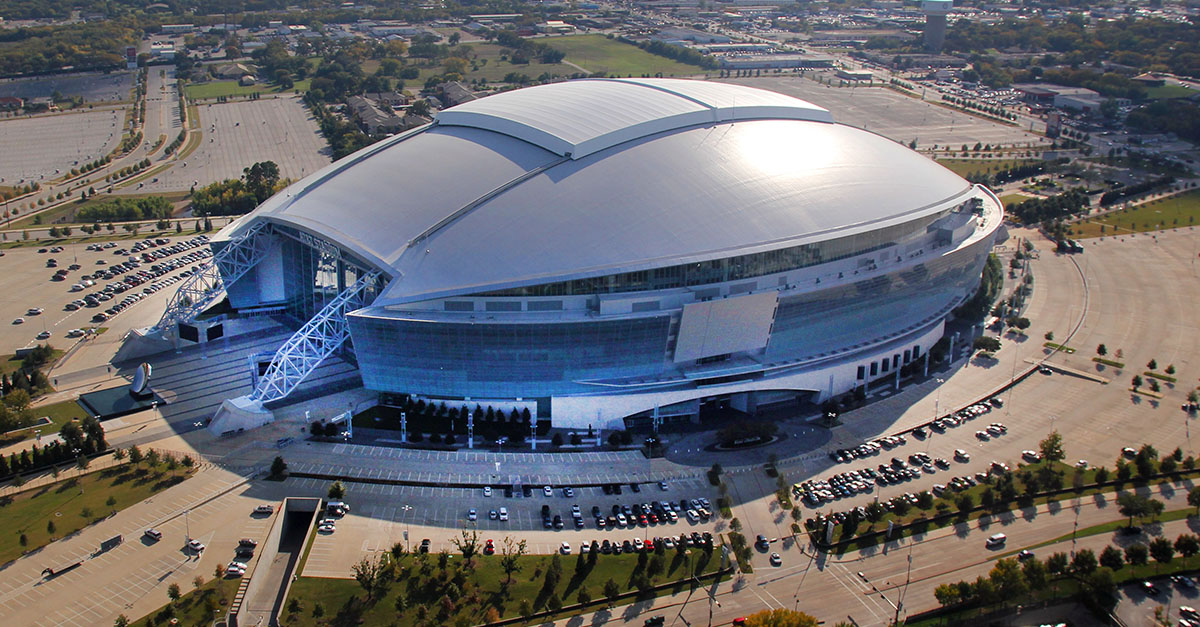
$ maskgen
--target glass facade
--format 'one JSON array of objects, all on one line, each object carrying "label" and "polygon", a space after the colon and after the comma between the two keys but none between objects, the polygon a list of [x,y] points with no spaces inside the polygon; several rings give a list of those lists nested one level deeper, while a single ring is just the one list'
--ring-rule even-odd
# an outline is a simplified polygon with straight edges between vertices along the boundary
[{"label": "glass facade", "polygon": [[[447,397],[528,398],[599,392],[606,389],[577,381],[617,381],[629,385],[676,379],[683,375],[667,350],[680,313],[667,311],[660,316],[602,320],[514,324],[475,320],[418,321],[399,318],[350,316],[350,328],[356,344],[364,384],[371,390]],[[845,350],[907,333],[940,317],[975,288],[991,241],[985,240],[971,247],[905,270],[780,300],[766,351],[755,356],[765,364],[787,362]],[[876,376],[876,364],[870,364],[870,376]]]},{"label": "glass facade", "polygon": [[[288,313],[302,324],[311,318],[340,293],[370,271],[368,265],[358,261],[339,248],[325,241],[287,227],[275,226],[275,232],[281,237],[284,274],[284,289]],[[367,292],[365,302],[371,302],[382,289],[382,281]]]},{"label": "glass facade", "polygon": [[758,253],[696,263],[589,278],[520,287],[484,293],[479,296],[504,297],[536,297],[602,294],[656,290],[695,286],[741,280],[803,268],[854,256],[889,247],[913,237],[924,235],[927,227],[950,211],[943,212],[898,225],[825,241]]},{"label": "glass facade", "polygon": [[359,316],[349,316],[351,334],[355,338],[360,368],[365,387],[373,390],[416,393],[454,397],[533,397],[595,389],[571,383],[575,380],[644,374],[655,375],[662,371],[671,316],[665,313],[661,316],[619,320],[536,324],[502,324],[459,322],[433,322]]}]

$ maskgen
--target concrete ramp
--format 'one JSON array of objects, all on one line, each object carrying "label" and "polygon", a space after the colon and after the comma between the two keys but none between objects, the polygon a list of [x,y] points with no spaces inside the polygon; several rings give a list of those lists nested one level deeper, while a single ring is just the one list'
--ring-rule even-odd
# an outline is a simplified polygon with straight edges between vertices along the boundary
[{"label": "concrete ramp", "polygon": [[218,437],[266,425],[274,421],[274,416],[272,412],[264,407],[261,401],[251,399],[247,395],[224,400],[208,426],[209,432]]}]

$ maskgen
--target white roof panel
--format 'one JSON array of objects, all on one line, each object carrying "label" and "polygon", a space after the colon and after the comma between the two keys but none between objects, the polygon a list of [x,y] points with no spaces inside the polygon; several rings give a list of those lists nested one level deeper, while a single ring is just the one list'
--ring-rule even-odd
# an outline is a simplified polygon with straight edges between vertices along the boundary
[{"label": "white roof panel", "polygon": [[534,87],[505,93],[503,98],[491,97],[465,103],[439,113],[435,119],[438,125],[481,128],[518,138],[560,155],[577,159],[622,143],[664,131],[734,120],[773,118],[833,122],[827,110],[794,98],[763,90],[737,85],[663,79],[618,80],[614,79],[589,79]]}]

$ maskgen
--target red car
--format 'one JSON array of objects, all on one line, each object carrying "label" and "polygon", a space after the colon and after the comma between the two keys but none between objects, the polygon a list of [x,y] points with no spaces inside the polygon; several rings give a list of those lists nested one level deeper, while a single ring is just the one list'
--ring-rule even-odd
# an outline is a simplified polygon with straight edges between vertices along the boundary
[{"label": "red car", "polygon": [[495,549],[493,539],[487,539],[483,550],[484,554],[489,555],[494,554]]}]

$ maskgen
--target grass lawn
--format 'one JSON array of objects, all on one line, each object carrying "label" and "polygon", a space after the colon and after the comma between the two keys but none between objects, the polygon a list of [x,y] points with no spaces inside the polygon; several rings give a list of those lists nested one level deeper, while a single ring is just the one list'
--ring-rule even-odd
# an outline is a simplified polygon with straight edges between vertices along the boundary
[{"label": "grass lawn", "polygon": [[633,45],[624,43],[601,35],[579,35],[573,36],[544,38],[539,41],[565,53],[565,60],[580,66],[592,72],[604,72],[613,76],[631,75],[637,77],[646,74],[653,75],[661,72],[664,76],[688,76],[704,73],[704,69],[698,66],[681,63],[649,53]]},{"label": "grass lawn", "polygon": [[[99,194],[80,203],[78,199],[41,212],[35,215],[26,216],[14,222],[10,228],[19,229],[81,224],[76,220],[76,216],[81,209],[113,201],[114,196],[103,194]],[[121,198],[132,199],[145,198],[153,196],[161,196],[173,203],[185,200],[188,196],[187,192],[180,191],[158,194],[140,194],[120,195]],[[109,184],[98,183],[92,186],[99,191],[107,189]],[[40,219],[41,224],[35,224],[35,218]]]},{"label": "grass lawn", "polygon": [[[611,578],[623,593],[634,588],[633,579],[654,564],[661,563],[663,572],[649,579],[654,585],[687,577],[689,559],[703,572],[716,571],[720,562],[720,550],[713,551],[709,560],[699,549],[693,549],[690,557],[673,550],[660,557],[650,554],[643,569],[638,567],[639,555],[599,555],[593,564],[577,555],[559,556],[529,555],[520,558],[520,571],[513,573],[511,584],[506,585],[500,555],[476,557],[473,569],[464,565],[461,556],[449,556],[447,568],[439,568],[439,555],[407,555],[400,558],[398,574],[385,593],[368,603],[364,591],[355,580],[301,577],[293,584],[289,600],[285,605],[286,625],[312,626],[329,624],[340,616],[339,624],[396,625],[431,624],[480,624],[488,621],[487,611],[494,607],[501,618],[518,616],[521,600],[528,599],[534,611],[544,610],[551,595],[569,605],[576,603],[581,589],[586,589],[591,599],[603,599],[605,583]],[[555,558],[561,564],[561,577],[552,591],[545,587],[546,573]],[[396,611],[396,600],[402,593],[408,604],[402,614]],[[457,596],[450,612],[444,614],[445,596]],[[299,611],[292,613],[287,611],[295,599]]]},{"label": "grass lawn", "polygon": [[1088,238],[1159,230],[1194,225],[1200,216],[1200,190],[1192,190],[1168,198],[1156,200],[1127,209],[1117,211],[1070,226],[1071,231],[1077,238]]},{"label": "grass lawn", "polygon": [[[0,499],[0,518],[6,521],[0,536],[0,564],[7,563],[27,551],[34,550],[108,516],[110,512],[119,511],[185,480],[193,471],[180,466],[173,472],[167,470],[164,463],[151,470],[144,465],[136,469],[129,463],[33,489]],[[24,546],[19,542],[23,534],[26,540]],[[49,530],[48,523],[54,523],[53,531]]]},{"label": "grass lawn", "polygon": [[[1022,548],[1031,550],[1070,540],[1074,537],[1079,538],[1113,532],[1128,525],[1128,519],[1120,519],[1080,529],[1075,534],[1065,534],[1056,538]],[[1147,522],[1158,522],[1162,523],[1185,519],[1196,512],[1196,508],[1191,507],[1183,509],[1165,512],[1161,515],[1144,517],[1134,519],[1135,525]],[[1016,555],[1019,551],[1014,550],[997,555],[989,559],[999,559]]]},{"label": "grass lawn", "polygon": [[1029,199],[1033,198],[1033,196],[1017,193],[1010,194],[1007,194],[999,197],[999,199],[1005,207],[1011,206]]},{"label": "grass lawn", "polygon": [[[0,374],[10,375],[22,367],[22,362],[23,358],[18,357],[14,354],[6,357],[0,363]],[[53,349],[50,358],[46,363],[51,364],[58,360],[65,352],[59,349]],[[46,316],[51,314],[42,314]]]},{"label": "grass lawn", "polygon": [[1177,84],[1167,84],[1157,87],[1151,87],[1146,89],[1148,97],[1152,99],[1160,99],[1183,98],[1190,97],[1198,93],[1197,91]]},{"label": "grass lawn", "polygon": [[[51,419],[51,424],[37,427],[41,434],[55,434],[59,432],[64,424],[73,420],[81,420],[88,415],[75,401],[65,401],[61,402],[32,408],[31,412],[35,420],[45,417]],[[31,427],[22,431],[18,431],[11,436],[0,440],[0,445],[10,445],[25,440],[35,438],[35,429]]]},{"label": "grass lawn", "polygon": [[232,602],[240,584],[241,578],[208,579],[212,573],[201,573],[200,576],[207,580],[198,589],[191,585],[181,585],[181,591],[187,591],[176,604],[168,603],[148,616],[130,623],[131,627],[146,627],[148,617],[154,617],[156,625],[167,625],[172,617],[178,620],[178,625],[182,627],[207,627],[213,623],[214,615],[223,616]]},{"label": "grass lawn", "polygon": [[296,80],[292,90],[282,90],[278,86],[267,83],[257,83],[253,85],[243,86],[236,80],[217,81],[189,84],[185,87],[185,92],[188,98],[193,100],[212,99],[222,96],[242,97],[257,93],[268,94],[291,93],[302,93],[308,90],[312,79]]},{"label": "grass lawn", "polygon": [[985,159],[951,158],[949,159],[936,159],[937,163],[955,172],[964,178],[973,174],[998,172],[999,171],[1034,162],[1034,159]]}]

